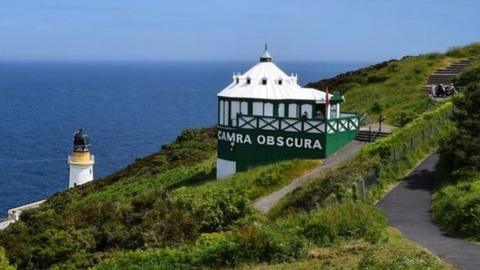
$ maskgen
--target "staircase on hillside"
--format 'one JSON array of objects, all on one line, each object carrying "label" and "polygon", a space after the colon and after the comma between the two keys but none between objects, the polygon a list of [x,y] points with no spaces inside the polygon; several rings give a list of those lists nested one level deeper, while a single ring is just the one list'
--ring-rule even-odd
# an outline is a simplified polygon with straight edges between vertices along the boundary
[{"label": "staircase on hillside", "polygon": [[436,70],[433,74],[429,76],[428,83],[424,86],[423,90],[426,95],[431,95],[432,87],[441,84],[449,84],[453,82],[454,78],[458,76],[464,69],[474,61],[474,58],[464,59],[460,60],[445,68],[440,69]]},{"label": "staircase on hillside", "polygon": [[355,140],[363,142],[373,142],[377,140],[378,139],[384,138],[391,134],[391,132],[389,131],[368,130],[364,130],[360,129],[355,139]]}]

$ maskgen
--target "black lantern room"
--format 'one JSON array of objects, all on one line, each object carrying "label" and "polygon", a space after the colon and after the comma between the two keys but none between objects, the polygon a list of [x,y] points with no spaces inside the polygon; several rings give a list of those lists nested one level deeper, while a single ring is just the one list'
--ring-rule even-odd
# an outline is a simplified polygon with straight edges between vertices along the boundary
[{"label": "black lantern room", "polygon": [[73,151],[76,152],[89,152],[89,142],[88,135],[85,133],[84,133],[82,129],[79,129],[75,134],[73,138]]}]

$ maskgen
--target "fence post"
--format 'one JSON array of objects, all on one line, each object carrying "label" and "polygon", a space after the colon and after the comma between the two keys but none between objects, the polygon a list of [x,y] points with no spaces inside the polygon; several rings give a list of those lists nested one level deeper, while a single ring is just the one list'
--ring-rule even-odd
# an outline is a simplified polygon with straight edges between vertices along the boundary
[{"label": "fence post", "polygon": [[366,199],[367,196],[366,192],[365,181],[363,177],[361,177],[359,181],[359,186],[360,196],[362,200]]}]

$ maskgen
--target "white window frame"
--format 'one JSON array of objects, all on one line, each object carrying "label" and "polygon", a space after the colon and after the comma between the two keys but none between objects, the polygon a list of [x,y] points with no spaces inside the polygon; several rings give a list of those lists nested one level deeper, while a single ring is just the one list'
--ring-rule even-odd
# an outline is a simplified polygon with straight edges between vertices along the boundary
[{"label": "white window frame", "polygon": [[301,115],[303,116],[305,111],[306,113],[307,111],[307,118],[312,118],[312,111],[313,106],[310,104],[302,104],[301,107]]},{"label": "white window frame", "polygon": [[288,118],[298,118],[298,105],[295,103],[290,103],[288,106]]},{"label": "white window frame", "polygon": [[279,105],[278,103],[278,116],[281,117],[285,117],[285,105],[284,103],[280,103]]},{"label": "white window frame", "polygon": [[240,111],[240,102],[238,101],[231,101],[231,112],[230,116],[232,120],[232,126],[236,126],[237,119],[237,115]]},{"label": "white window frame", "polygon": [[253,107],[252,114],[252,115],[257,116],[263,116],[263,102],[254,101],[252,107]]},{"label": "white window frame", "polygon": [[274,111],[274,107],[273,103],[267,102],[263,104],[265,105],[264,106],[263,115],[269,117],[273,117]]},{"label": "white window frame", "polygon": [[224,101],[222,100],[220,100],[219,111],[219,124],[222,125],[223,125],[224,121],[223,118],[224,120]]}]

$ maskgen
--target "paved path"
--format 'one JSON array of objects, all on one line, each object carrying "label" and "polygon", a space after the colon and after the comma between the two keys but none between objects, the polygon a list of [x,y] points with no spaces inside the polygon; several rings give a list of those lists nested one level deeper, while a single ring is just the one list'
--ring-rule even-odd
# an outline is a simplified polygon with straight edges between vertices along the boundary
[{"label": "paved path", "polygon": [[325,171],[342,163],[350,158],[359,151],[363,143],[354,140],[347,145],[339,151],[334,155],[326,159],[325,162],[307,174],[298,178],[294,180],[289,184],[274,192],[268,195],[257,200],[254,204],[255,208],[263,213],[268,213],[272,207],[276,205],[282,198],[294,190],[298,187],[304,184],[314,175]]},{"label": "paved path", "polygon": [[461,269],[476,270],[480,270],[480,245],[460,239],[447,236],[432,222],[430,210],[431,208],[431,197],[435,182],[435,177],[434,168],[439,159],[438,154],[433,154],[421,164],[402,182],[376,205],[384,211],[391,225],[397,228],[408,238],[420,244],[439,257]]}]

